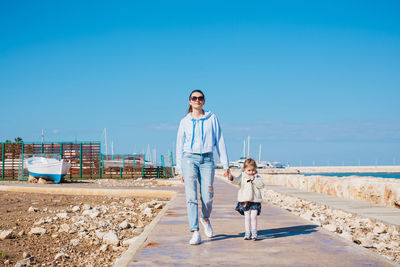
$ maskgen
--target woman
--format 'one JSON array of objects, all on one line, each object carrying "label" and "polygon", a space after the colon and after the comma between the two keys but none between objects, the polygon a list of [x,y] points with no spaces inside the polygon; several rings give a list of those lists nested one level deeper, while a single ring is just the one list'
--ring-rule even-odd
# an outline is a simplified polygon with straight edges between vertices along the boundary
[{"label": "woman", "polygon": [[181,180],[184,181],[190,230],[193,234],[188,244],[196,245],[201,243],[201,237],[199,231],[197,188],[197,181],[200,186],[200,196],[202,207],[200,215],[202,224],[207,237],[213,237],[213,232],[209,217],[211,215],[214,192],[213,184],[214,180],[214,170],[213,149],[216,150],[223,166],[226,171],[225,176],[231,177],[228,164],[228,159],[221,129],[217,117],[209,111],[205,112],[203,109],[205,102],[205,96],[201,90],[193,90],[189,97],[189,107],[187,115],[181,121],[179,127],[177,136],[176,157],[176,166]]}]

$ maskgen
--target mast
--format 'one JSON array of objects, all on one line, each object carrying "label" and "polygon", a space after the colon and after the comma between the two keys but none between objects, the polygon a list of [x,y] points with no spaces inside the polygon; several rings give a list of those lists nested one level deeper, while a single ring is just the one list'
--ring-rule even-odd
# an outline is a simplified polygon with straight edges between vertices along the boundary
[{"label": "mast", "polygon": [[244,138],[243,143],[243,154],[242,155],[244,159],[246,156],[246,151],[245,153],[246,149],[246,141]]},{"label": "mast", "polygon": [[260,143],[259,148],[259,160],[257,161],[261,162],[261,152],[262,146]]},{"label": "mast", "polygon": [[108,155],[108,151],[107,140],[107,130],[108,129],[104,128],[105,138],[105,154]]},{"label": "mast", "polygon": [[248,149],[247,153],[247,157],[250,157],[250,136],[248,136],[248,140],[247,145],[248,146],[247,149]]},{"label": "mast", "polygon": [[42,129],[41,140],[42,144],[44,141],[44,129]]}]

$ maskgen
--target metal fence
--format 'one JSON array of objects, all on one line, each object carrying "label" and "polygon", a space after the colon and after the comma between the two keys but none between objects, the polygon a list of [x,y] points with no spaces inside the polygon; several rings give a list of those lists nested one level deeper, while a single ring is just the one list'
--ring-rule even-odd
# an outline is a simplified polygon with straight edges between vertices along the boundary
[{"label": "metal fence", "polygon": [[91,179],[114,178],[161,177],[171,176],[173,171],[168,169],[162,163],[162,166],[146,166],[145,155],[131,155],[127,154],[121,155],[103,155],[101,152],[101,143],[97,141],[92,142],[12,142],[0,142],[0,172],[1,180],[8,180],[27,179],[27,172],[21,172],[24,168],[23,164],[24,160],[24,155],[49,154],[56,154],[71,163],[71,167],[64,179]]}]

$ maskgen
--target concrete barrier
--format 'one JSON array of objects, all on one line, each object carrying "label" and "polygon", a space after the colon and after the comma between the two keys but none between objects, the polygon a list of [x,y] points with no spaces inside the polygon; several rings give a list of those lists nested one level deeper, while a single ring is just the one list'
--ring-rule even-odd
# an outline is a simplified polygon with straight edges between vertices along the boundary
[{"label": "concrete barrier", "polygon": [[[283,174],[276,174],[272,175],[261,172],[259,173],[267,184],[279,185],[298,189],[306,191],[315,192],[344,198],[348,199],[365,201],[385,206],[400,208],[400,180],[396,179],[390,179],[370,177],[364,177],[354,176],[344,177],[310,176]],[[240,174],[240,170],[235,170],[231,172],[235,175]]]}]

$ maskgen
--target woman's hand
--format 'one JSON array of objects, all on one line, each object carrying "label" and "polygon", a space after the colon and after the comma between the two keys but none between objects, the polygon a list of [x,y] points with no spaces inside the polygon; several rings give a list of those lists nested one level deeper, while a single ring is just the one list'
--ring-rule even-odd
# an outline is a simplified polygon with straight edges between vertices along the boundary
[{"label": "woman's hand", "polygon": [[178,175],[178,176],[181,182],[184,183],[183,175],[181,174]]},{"label": "woman's hand", "polygon": [[224,174],[225,175],[223,176],[228,178],[228,180],[233,180],[232,174],[231,173],[229,169],[227,169]]}]

